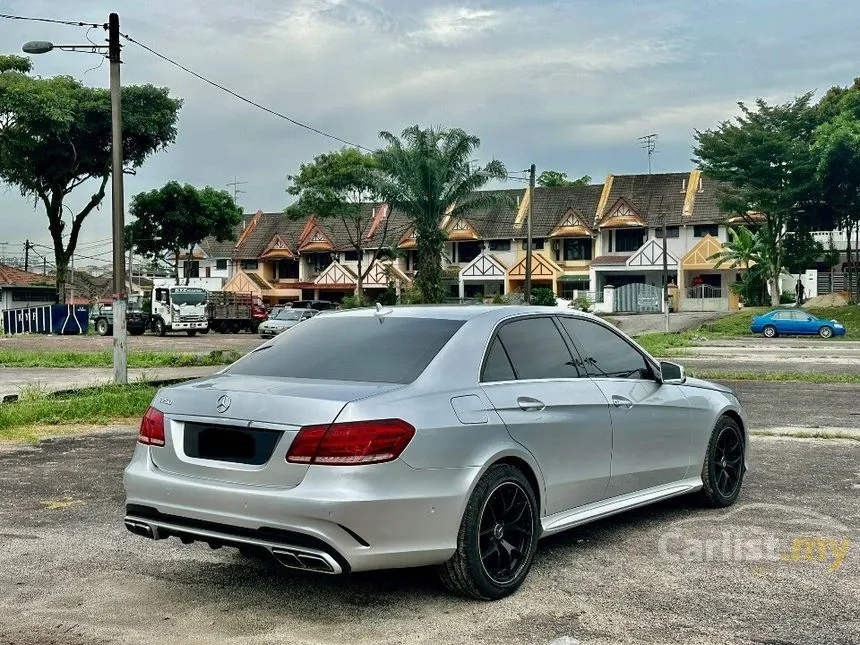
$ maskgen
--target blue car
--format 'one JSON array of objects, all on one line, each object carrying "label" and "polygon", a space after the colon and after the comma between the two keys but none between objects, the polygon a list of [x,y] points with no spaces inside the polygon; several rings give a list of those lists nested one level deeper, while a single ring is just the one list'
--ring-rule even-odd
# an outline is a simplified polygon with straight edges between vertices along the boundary
[{"label": "blue car", "polygon": [[817,335],[826,339],[835,336],[840,336],[846,333],[845,327],[835,320],[826,320],[820,319],[800,309],[776,309],[762,315],[753,317],[749,330],[753,333],[760,333],[769,338],[773,338],[779,335]]}]

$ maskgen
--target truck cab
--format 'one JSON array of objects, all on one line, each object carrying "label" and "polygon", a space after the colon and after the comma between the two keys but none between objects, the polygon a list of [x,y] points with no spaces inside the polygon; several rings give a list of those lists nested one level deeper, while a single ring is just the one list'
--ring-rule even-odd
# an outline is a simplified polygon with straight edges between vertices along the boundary
[{"label": "truck cab", "polygon": [[152,328],[157,335],[164,336],[167,332],[185,331],[188,336],[195,336],[199,332],[204,333],[208,332],[207,303],[207,292],[204,288],[167,284],[156,284],[153,288],[153,297],[151,298]]}]

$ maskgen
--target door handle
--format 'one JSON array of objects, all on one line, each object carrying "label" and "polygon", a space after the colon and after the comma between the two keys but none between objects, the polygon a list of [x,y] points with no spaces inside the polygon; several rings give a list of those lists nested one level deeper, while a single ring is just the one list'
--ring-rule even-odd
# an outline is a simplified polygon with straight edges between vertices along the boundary
[{"label": "door handle", "polygon": [[522,410],[527,411],[539,411],[543,410],[546,406],[543,402],[537,399],[529,397],[518,397],[517,401],[518,405]]},{"label": "door handle", "polygon": [[614,395],[611,400],[614,406],[620,408],[629,409],[633,407],[633,402],[626,398],[618,395]]}]

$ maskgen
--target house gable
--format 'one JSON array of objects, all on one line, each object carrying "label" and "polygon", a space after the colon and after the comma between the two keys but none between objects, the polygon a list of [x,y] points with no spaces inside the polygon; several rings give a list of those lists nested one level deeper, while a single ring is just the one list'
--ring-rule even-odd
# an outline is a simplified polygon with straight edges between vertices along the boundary
[{"label": "house gable", "polygon": [[333,262],[322,272],[314,279],[314,284],[329,286],[342,286],[351,288],[355,287],[357,280],[356,274],[348,267],[337,262]]},{"label": "house gable", "polygon": [[387,288],[390,280],[396,282],[403,284],[407,284],[409,280],[397,267],[390,263],[377,260],[368,268],[364,275],[363,282],[363,286],[369,288]]},{"label": "house gable", "polygon": [[601,219],[597,225],[601,228],[617,228],[640,227],[646,227],[646,223],[634,207],[624,198],[620,196],[608,210],[606,214]]},{"label": "house gable", "polygon": [[293,259],[296,257],[280,234],[275,234],[263,251],[260,255],[260,259]]},{"label": "house gable", "polygon": [[478,240],[479,236],[473,226],[466,219],[460,218],[456,218],[447,226],[446,230],[449,240],[455,241]]},{"label": "house gable", "polygon": [[223,291],[238,293],[252,293],[260,297],[262,291],[268,289],[274,288],[258,274],[254,273],[246,273],[239,268],[232,278],[226,282],[222,288]]},{"label": "house gable", "polygon": [[592,236],[593,232],[592,228],[587,224],[586,219],[581,212],[574,208],[568,207],[563,216],[556,226],[551,232],[549,237],[588,237]]},{"label": "house gable", "polygon": [[[542,254],[538,252],[532,254],[532,269],[531,273],[532,277],[552,278],[562,273],[562,269],[557,265]],[[508,277],[519,278],[525,278],[526,273],[525,268],[526,256],[519,261],[508,271]]]},{"label": "house gable", "polygon": [[417,233],[414,227],[410,227],[402,237],[397,245],[399,249],[403,249],[408,250],[417,248]]},{"label": "house gable", "polygon": [[334,246],[331,240],[322,230],[318,224],[314,221],[312,226],[304,233],[300,239],[298,247],[300,253],[325,252],[330,252],[334,250]]},{"label": "house gable", "polygon": [[487,253],[481,253],[462,269],[459,274],[461,279],[503,279],[507,271],[504,265],[498,259]]},{"label": "house gable", "polygon": [[[662,242],[652,239],[644,244],[640,249],[629,258],[626,262],[627,266],[646,267],[662,268],[663,264],[663,253]],[[678,263],[677,258],[667,251],[667,267],[677,267]]]},{"label": "house gable", "polygon": [[[719,259],[708,259],[722,250],[722,245],[718,239],[710,235],[706,235],[686,254],[681,259],[681,267],[687,269],[714,270]],[[737,270],[737,266],[726,264],[719,268]]]}]

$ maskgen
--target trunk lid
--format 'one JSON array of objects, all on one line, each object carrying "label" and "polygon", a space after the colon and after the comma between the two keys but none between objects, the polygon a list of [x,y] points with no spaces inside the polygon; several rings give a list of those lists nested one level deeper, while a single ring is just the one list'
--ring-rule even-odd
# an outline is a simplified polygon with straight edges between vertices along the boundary
[{"label": "trunk lid", "polygon": [[309,380],[225,374],[161,390],[152,405],[165,414],[165,447],[151,449],[153,463],[164,472],[245,485],[290,488],[300,484],[309,465],[288,463],[285,458],[290,445],[302,426],[332,423],[347,403],[402,387],[388,384]]}]

